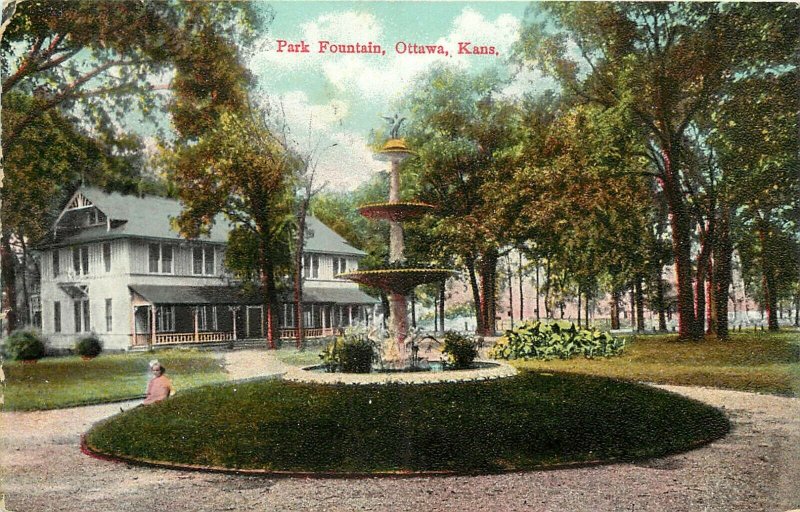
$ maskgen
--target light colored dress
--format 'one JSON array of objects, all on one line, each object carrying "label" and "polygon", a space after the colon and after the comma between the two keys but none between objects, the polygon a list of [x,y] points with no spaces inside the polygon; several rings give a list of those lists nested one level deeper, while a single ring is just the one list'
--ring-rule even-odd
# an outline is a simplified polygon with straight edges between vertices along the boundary
[{"label": "light colored dress", "polygon": [[147,387],[145,400],[143,402],[144,405],[151,404],[165,399],[176,392],[169,378],[163,374],[150,380]]}]

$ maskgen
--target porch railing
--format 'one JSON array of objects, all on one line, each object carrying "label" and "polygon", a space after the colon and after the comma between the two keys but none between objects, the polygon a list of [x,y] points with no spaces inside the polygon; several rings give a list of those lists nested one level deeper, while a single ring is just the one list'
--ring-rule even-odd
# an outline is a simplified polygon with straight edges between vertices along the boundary
[{"label": "porch railing", "polygon": [[[197,333],[197,339],[194,332],[184,333],[156,333],[155,338],[152,342],[152,346],[159,346],[175,344],[207,343],[212,342],[229,341],[234,339],[234,332],[218,331],[220,332],[201,332]],[[308,328],[304,329],[304,338],[317,338],[335,335],[340,328],[334,327],[327,327],[325,328]],[[146,333],[132,335],[132,347],[148,346],[151,342],[152,334]],[[296,339],[297,335],[297,329],[293,328],[283,328],[279,330],[281,339]]]},{"label": "porch railing", "polygon": [[[339,328],[327,327],[325,328],[304,328],[303,333],[305,338],[316,338],[334,335]],[[282,328],[280,331],[280,337],[283,339],[297,339],[297,328]]]},{"label": "porch railing", "polygon": [[[195,339],[195,333],[156,333],[155,338],[151,343],[155,346],[174,344],[205,343],[234,340],[234,332],[219,332],[199,332]],[[133,346],[146,346],[151,342],[152,334],[135,334],[133,337]]]}]

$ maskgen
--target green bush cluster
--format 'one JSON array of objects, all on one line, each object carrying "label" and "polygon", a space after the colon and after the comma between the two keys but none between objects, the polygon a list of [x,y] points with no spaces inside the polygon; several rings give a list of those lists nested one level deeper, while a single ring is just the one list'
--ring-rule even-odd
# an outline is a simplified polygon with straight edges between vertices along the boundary
[{"label": "green bush cluster", "polygon": [[319,356],[322,360],[323,365],[328,372],[363,373],[369,373],[376,356],[376,344],[365,335],[350,332],[346,332],[344,335],[337,337],[335,341],[327,345]]},{"label": "green bush cluster", "polygon": [[453,367],[459,369],[468,368],[478,355],[478,344],[474,338],[450,331],[445,333],[442,351],[448,356]]},{"label": "green bush cluster", "polygon": [[593,329],[581,329],[571,322],[560,322],[546,323],[539,321],[521,323],[515,329],[506,331],[503,337],[499,339],[490,351],[490,356],[499,359],[537,359],[548,360],[557,358],[566,359],[576,355],[582,355],[587,358],[616,356],[624,349],[625,339],[612,336],[609,332],[605,332]]},{"label": "green bush cluster", "polygon": [[92,358],[96,357],[103,351],[103,345],[101,340],[96,335],[92,335],[81,338],[75,345],[75,352],[80,356]]},{"label": "green bush cluster", "polygon": [[16,360],[37,360],[45,356],[46,348],[46,344],[44,339],[36,332],[27,330],[19,330],[12,333],[5,342],[4,349],[5,355],[11,359]]}]

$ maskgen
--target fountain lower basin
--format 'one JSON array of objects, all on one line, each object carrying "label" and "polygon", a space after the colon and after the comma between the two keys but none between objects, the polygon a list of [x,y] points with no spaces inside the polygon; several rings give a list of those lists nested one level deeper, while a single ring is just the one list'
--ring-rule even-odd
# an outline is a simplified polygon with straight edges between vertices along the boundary
[{"label": "fountain lower basin", "polygon": [[317,365],[303,368],[291,368],[282,378],[287,381],[329,384],[369,385],[380,384],[421,384],[441,382],[458,382],[499,379],[511,377],[517,374],[517,370],[509,364],[502,362],[481,360],[474,362],[474,368],[454,370],[422,370],[418,369],[379,371],[364,374],[352,373],[330,373],[325,371],[321,365]]}]

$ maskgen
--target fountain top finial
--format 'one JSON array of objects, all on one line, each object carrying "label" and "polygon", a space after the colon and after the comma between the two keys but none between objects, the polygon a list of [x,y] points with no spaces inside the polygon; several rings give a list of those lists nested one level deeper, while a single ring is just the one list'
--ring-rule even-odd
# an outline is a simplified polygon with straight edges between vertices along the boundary
[{"label": "fountain top finial", "polygon": [[395,113],[393,117],[381,116],[388,123],[390,131],[390,137],[379,151],[375,154],[375,159],[384,161],[400,161],[414,154],[406,145],[405,140],[401,138],[399,133],[402,123],[407,119]]},{"label": "fountain top finial", "polygon": [[402,124],[406,119],[405,117],[400,118],[399,113],[395,113],[393,117],[382,116],[384,120],[386,120],[390,127],[390,139],[399,139],[399,131]]}]

